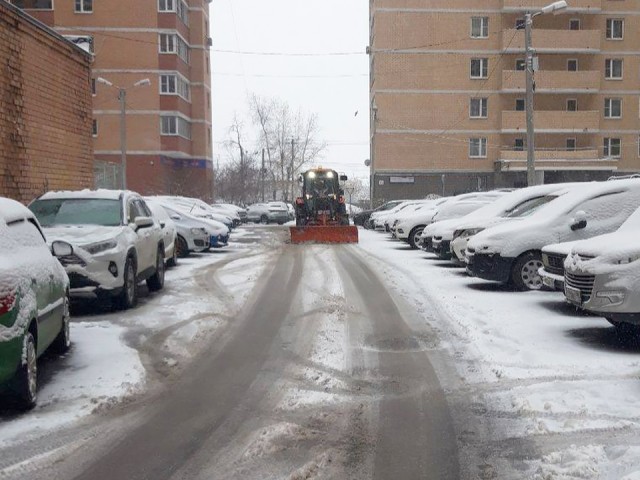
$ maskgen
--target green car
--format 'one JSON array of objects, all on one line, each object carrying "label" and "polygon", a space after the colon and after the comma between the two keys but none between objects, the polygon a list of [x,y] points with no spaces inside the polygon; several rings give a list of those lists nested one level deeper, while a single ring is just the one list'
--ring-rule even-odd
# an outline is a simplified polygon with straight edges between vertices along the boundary
[{"label": "green car", "polygon": [[37,360],[48,348],[62,354],[70,347],[69,324],[69,280],[64,269],[54,254],[58,256],[73,255],[73,248],[64,242],[54,242],[50,251],[38,222],[32,212],[20,203],[0,197],[0,386],[5,387],[16,396],[21,405],[27,409],[35,406],[37,399]]}]

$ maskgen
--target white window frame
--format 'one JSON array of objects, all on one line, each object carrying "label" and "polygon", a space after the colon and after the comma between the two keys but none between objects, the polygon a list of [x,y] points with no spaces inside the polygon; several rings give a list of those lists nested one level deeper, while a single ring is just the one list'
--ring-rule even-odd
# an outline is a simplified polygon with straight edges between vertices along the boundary
[{"label": "white window frame", "polygon": [[181,21],[187,26],[189,26],[189,7],[184,0],[176,0],[176,14]]},{"label": "white window frame", "polygon": [[[606,40],[619,41],[624,40],[624,18],[607,18],[606,21],[605,36]],[[610,31],[612,36],[614,32],[613,25],[614,22],[620,22],[621,26],[621,37],[608,36]]]},{"label": "white window frame", "polygon": [[161,115],[160,120],[160,132],[161,136],[179,136],[188,140],[191,140],[191,123],[180,116],[176,115]]},{"label": "white window frame", "polygon": [[[472,119],[484,119],[488,118],[488,97],[471,97],[469,104],[469,117]],[[475,115],[473,114],[474,106],[474,102],[478,102],[477,110],[479,114]]]},{"label": "white window frame", "polygon": [[[624,74],[624,64],[623,59],[619,58],[606,58],[605,61],[605,79],[610,80],[623,80]],[[620,62],[620,76],[613,76],[614,68],[613,69],[614,62]],[[609,70],[609,76],[607,76],[607,70]]]},{"label": "white window frame", "polygon": [[[487,137],[473,137],[469,139],[469,158],[487,158]],[[476,155],[474,152],[474,150],[477,146],[478,150]]]},{"label": "white window frame", "polygon": [[[470,63],[470,79],[484,79],[488,78],[488,58],[471,58]],[[473,66],[475,61],[480,62],[480,76],[473,76]]]},{"label": "white window frame", "polygon": [[158,11],[161,12],[176,12],[176,0],[158,0]]},{"label": "white window frame", "polygon": [[[622,98],[612,97],[606,97],[604,100],[604,118],[611,119],[622,119]],[[613,111],[613,104],[616,100],[619,104],[619,115],[617,116],[612,115]]]},{"label": "white window frame", "polygon": [[[606,137],[604,139],[604,149],[603,154],[605,158],[621,158],[621,152],[622,154],[621,146],[622,148],[622,143],[620,138]],[[619,150],[617,155],[612,155],[611,153],[613,142],[615,139],[618,145],[617,146],[618,150]]]},{"label": "white window frame", "polygon": [[189,102],[191,101],[191,91],[190,84],[179,72],[166,72],[160,74],[159,83],[159,91],[160,95],[178,96]]},{"label": "white window frame", "polygon": [[[489,17],[485,16],[472,16],[471,19],[470,33],[470,37],[476,39],[484,39],[488,38],[489,34],[488,28],[489,26]],[[480,21],[479,30],[479,35],[474,35],[474,21]]]},{"label": "white window frame", "polygon": [[[93,13],[93,0],[74,0],[74,13],[83,14],[89,14]],[[91,5],[88,9],[85,5],[85,2],[87,2]]]},{"label": "white window frame", "polygon": [[178,33],[159,33],[159,53],[164,54],[177,54],[186,64],[190,64],[190,46]]}]

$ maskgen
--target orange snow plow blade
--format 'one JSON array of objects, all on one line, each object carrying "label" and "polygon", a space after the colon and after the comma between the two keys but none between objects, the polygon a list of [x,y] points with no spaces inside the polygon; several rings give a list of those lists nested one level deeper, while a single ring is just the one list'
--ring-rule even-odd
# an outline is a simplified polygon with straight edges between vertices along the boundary
[{"label": "orange snow plow blade", "polygon": [[294,244],[312,243],[329,244],[358,243],[358,230],[356,226],[302,226],[300,227],[290,227],[291,241]]}]

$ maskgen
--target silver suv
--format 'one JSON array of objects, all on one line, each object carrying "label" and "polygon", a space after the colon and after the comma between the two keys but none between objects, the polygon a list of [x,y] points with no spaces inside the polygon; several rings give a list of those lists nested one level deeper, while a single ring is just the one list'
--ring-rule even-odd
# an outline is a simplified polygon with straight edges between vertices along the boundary
[{"label": "silver suv", "polygon": [[48,192],[29,205],[43,227],[50,242],[61,240],[73,245],[73,254],[59,258],[70,278],[71,296],[80,297],[111,297],[123,309],[131,308],[137,304],[137,284],[145,279],[149,290],[154,291],[162,289],[164,285],[164,243],[161,228],[141,196],[131,191],[96,190]]}]

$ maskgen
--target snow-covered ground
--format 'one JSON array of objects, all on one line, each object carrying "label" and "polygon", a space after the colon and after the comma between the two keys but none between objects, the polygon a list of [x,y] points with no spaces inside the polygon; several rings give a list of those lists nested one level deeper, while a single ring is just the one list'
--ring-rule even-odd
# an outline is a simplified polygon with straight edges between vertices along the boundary
[{"label": "snow-covered ground", "polygon": [[466,386],[489,407],[486,413],[497,425],[490,440],[496,442],[520,439],[533,442],[539,454],[525,461],[526,469],[519,478],[554,479],[640,479],[640,410],[637,406],[640,392],[640,347],[620,344],[612,328],[603,318],[582,315],[564,303],[563,295],[555,292],[514,292],[505,287],[466,276],[463,269],[455,268],[421,251],[412,251],[402,243],[391,241],[388,235],[360,229],[360,247],[372,257],[372,263],[439,333],[443,345],[457,360],[457,369]]},{"label": "snow-covered ground", "polygon": [[127,400],[148,389],[154,377],[166,375],[179,368],[200,351],[202,342],[228,321],[243,305],[268,261],[268,252],[244,229],[235,230],[228,248],[201,254],[195,254],[180,260],[178,266],[167,270],[164,290],[155,294],[145,294],[146,289],[141,285],[141,297],[137,307],[127,311],[112,312],[82,304],[72,319],[71,329],[72,347],[63,358],[46,358],[40,362],[42,375],[37,408],[21,416],[11,412],[0,412],[0,448],[6,447],[17,441],[36,437]]}]

